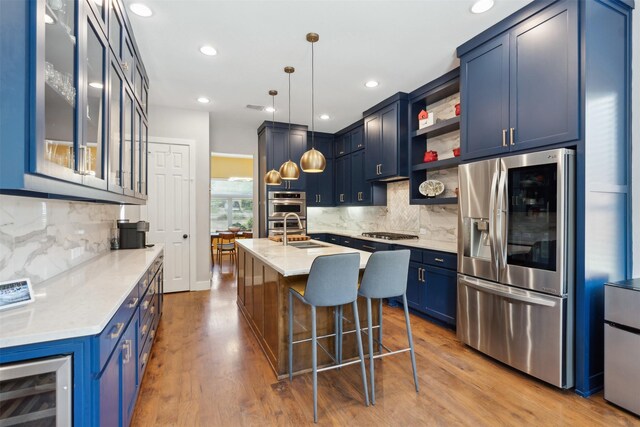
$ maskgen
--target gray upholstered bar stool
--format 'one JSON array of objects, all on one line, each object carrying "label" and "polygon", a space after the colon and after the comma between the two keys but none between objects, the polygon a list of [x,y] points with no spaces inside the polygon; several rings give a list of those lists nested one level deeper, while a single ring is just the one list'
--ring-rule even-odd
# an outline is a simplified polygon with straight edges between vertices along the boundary
[{"label": "gray upholstered bar stool", "polygon": [[[358,253],[341,254],[322,256],[315,258],[311,267],[305,289],[290,287],[288,301],[289,305],[288,320],[289,331],[288,340],[288,368],[290,381],[292,380],[293,364],[293,345],[310,340],[293,341],[293,309],[294,297],[311,307],[311,312],[313,396],[314,422],[317,422],[317,373],[323,371],[340,367],[360,362],[366,406],[369,406],[365,364],[364,359],[362,341],[360,334],[356,334],[359,354],[359,360],[344,363],[340,363],[327,352],[336,364],[318,369],[317,364],[317,352],[316,307],[326,307],[333,306],[338,314],[338,307],[347,304],[352,304],[357,331],[360,328],[357,305],[360,256]],[[341,329],[336,322],[336,334],[326,335],[320,338],[336,336],[336,344],[338,344],[338,334]]]},{"label": "gray upholstered bar stool", "polygon": [[[416,392],[419,391],[414,349],[407,303],[406,292],[410,253],[409,249],[395,251],[381,251],[373,253],[370,257],[364,272],[358,294],[367,299],[367,314],[368,324],[366,330],[368,338],[371,390],[371,402],[375,405],[375,391],[374,358],[380,358],[408,351],[410,352],[414,381]],[[393,298],[402,295],[409,348],[397,350],[391,350],[382,344],[382,303],[380,304],[378,342],[379,354],[374,355],[373,346],[372,308],[371,299]],[[383,349],[388,352],[384,354]]]}]

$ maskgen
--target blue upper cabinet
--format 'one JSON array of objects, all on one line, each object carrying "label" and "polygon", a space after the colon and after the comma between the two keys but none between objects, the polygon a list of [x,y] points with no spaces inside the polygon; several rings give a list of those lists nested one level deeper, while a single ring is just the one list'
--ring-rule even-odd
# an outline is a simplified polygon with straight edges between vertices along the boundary
[{"label": "blue upper cabinet", "polygon": [[365,168],[365,176],[367,180],[374,181],[408,177],[408,95],[404,93],[398,93],[368,110],[363,113],[365,117],[364,122]]},{"label": "blue upper cabinet", "polygon": [[[307,126],[293,124],[290,126],[286,123],[276,122],[274,123],[265,121],[258,129],[259,139],[259,151],[265,154],[261,154],[260,173],[262,176],[272,169],[279,171],[281,165],[288,160],[291,160],[299,166],[301,157],[307,149]],[[296,180],[283,180],[281,185],[277,186],[269,186],[269,191],[278,190],[305,191],[307,174],[300,170],[300,177]]]},{"label": "blue upper cabinet", "polygon": [[509,124],[509,41],[508,35],[503,35],[464,56],[461,60],[462,91],[461,96],[462,113],[461,132],[461,152],[467,157],[479,157],[499,154],[509,150],[507,135]]},{"label": "blue upper cabinet", "polygon": [[350,142],[351,152],[357,151],[365,148],[364,133],[364,128],[361,126],[352,131],[349,136],[350,136]]},{"label": "blue upper cabinet", "polygon": [[[314,140],[314,148],[319,151],[325,156],[326,162],[325,170],[321,173],[312,173],[306,174],[306,196],[307,206],[312,207],[329,207],[334,206],[334,168],[333,149],[333,135],[315,132],[313,136]],[[309,150],[312,146],[311,140],[312,136],[310,131],[307,135]]]},{"label": "blue upper cabinet", "polygon": [[462,154],[465,159],[484,157],[512,151],[529,149],[573,141],[579,138],[578,119],[579,115],[578,14],[576,2],[561,1],[546,8],[519,24],[472,49],[465,51],[465,44],[458,49],[461,59],[461,102],[462,106],[461,141]]},{"label": "blue upper cabinet", "polygon": [[575,2],[564,1],[540,13],[524,23],[516,27],[509,33],[510,41],[510,127],[510,142],[512,150],[525,149],[575,140],[579,138],[578,123],[579,110],[578,23],[578,14]]},{"label": "blue upper cabinet", "polygon": [[[3,63],[14,65],[0,69],[0,83],[3,88],[2,105],[0,109],[0,140],[13,142],[0,145],[0,191],[33,196],[48,196],[126,203],[143,203],[146,198],[146,101],[148,81],[129,23],[119,1],[99,2],[80,0],[50,3],[44,0],[0,2],[0,38],[5,42],[0,51]],[[127,54],[121,59],[113,56],[121,53],[124,45]],[[123,102],[126,93],[131,94],[129,104]],[[121,112],[128,107],[131,117]],[[126,130],[131,130],[131,138],[126,135]],[[27,49],[15,49],[22,45]],[[131,186],[123,185],[130,180]],[[107,13],[107,8],[116,12]]]}]

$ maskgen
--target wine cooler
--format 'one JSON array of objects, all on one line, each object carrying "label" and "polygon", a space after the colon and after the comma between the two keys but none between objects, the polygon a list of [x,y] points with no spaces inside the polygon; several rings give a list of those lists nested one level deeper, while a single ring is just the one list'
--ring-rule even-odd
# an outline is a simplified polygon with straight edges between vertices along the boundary
[{"label": "wine cooler", "polygon": [[35,427],[46,426],[70,426],[72,422],[72,384],[71,380],[72,362],[71,356],[34,360],[0,366],[0,427],[11,426],[31,426]]}]

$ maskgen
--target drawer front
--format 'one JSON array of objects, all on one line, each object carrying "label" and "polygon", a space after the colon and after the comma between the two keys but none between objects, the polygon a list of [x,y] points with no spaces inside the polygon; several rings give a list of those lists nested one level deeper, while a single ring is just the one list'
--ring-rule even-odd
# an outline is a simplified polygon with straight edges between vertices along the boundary
[{"label": "drawer front", "polygon": [[384,251],[391,250],[392,245],[384,243],[362,240],[358,240],[358,245],[357,249],[369,252]]},{"label": "drawer front", "polygon": [[410,261],[416,263],[422,263],[423,256],[422,251],[422,250],[406,246],[399,245],[395,245],[395,250],[401,250],[406,249],[410,250]]},{"label": "drawer front", "polygon": [[605,307],[604,316],[607,321],[637,329],[640,329],[640,310],[637,309],[640,307],[640,291],[636,291],[629,289],[606,285],[605,288]]},{"label": "drawer front", "polygon": [[340,245],[340,237],[335,235],[329,234],[327,236],[327,242],[338,245]]},{"label": "drawer front", "polygon": [[339,239],[340,245],[348,247],[354,247],[355,242],[356,244],[356,239],[351,238],[347,237],[340,237]]},{"label": "drawer front", "polygon": [[426,250],[422,250],[422,263],[442,268],[453,270],[457,270],[457,255],[445,252]]},{"label": "drawer front", "polygon": [[[146,340],[152,327],[153,323],[155,319],[155,313],[157,313],[157,298],[153,298],[151,305],[144,316],[141,315],[139,330],[139,343],[143,343],[147,341]],[[142,344],[139,347],[140,352],[142,349]]]},{"label": "drawer front", "polygon": [[153,264],[151,268],[151,271],[150,280],[154,278],[154,277],[160,269],[163,263],[164,255],[160,254],[156,259]]},{"label": "drawer front", "polygon": [[637,357],[640,353],[640,333],[635,333],[613,327],[605,323],[605,333],[604,394],[605,399],[635,413],[640,415],[640,372],[637,368]]},{"label": "drawer front", "polygon": [[154,290],[156,281],[154,279],[154,285],[150,286],[147,292],[142,299],[140,305],[140,318],[143,319],[145,318],[151,306],[153,301],[153,297],[155,294]]},{"label": "drawer front", "polygon": [[137,307],[139,299],[138,296],[138,288],[136,285],[132,290],[106,327],[97,338],[98,352],[100,353],[98,371],[100,371],[108,359],[120,338],[124,332]]},{"label": "drawer front", "polygon": [[148,338],[143,346],[138,359],[139,367],[139,378],[141,382],[141,380],[145,370],[150,356],[151,348],[153,341],[149,336]]},{"label": "drawer front", "polygon": [[143,295],[144,295],[148,288],[151,280],[152,279],[151,270],[150,270],[146,272],[145,273],[138,283],[138,295],[141,299]]}]

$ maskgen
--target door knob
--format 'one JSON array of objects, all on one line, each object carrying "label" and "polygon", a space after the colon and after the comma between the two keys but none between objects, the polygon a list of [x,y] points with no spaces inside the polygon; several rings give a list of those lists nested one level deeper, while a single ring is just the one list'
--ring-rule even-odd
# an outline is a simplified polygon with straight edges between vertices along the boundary
[{"label": "door knob", "polygon": [[188,238],[188,234],[183,234],[182,238],[183,236],[183,239],[187,239]]}]

